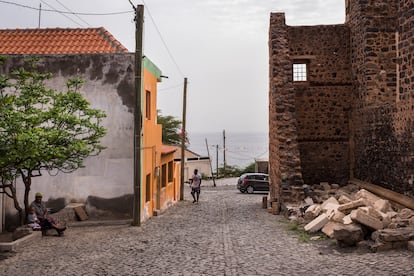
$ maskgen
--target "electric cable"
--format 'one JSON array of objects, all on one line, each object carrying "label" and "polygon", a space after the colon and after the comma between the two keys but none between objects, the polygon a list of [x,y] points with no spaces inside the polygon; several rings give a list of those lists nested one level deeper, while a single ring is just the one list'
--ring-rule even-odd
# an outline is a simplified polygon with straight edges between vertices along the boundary
[{"label": "electric cable", "polygon": [[[69,20],[81,27],[85,27],[84,26],[76,21],[65,14],[60,14],[65,17]],[[40,0],[41,2],[42,3],[46,5],[53,10],[59,13],[56,9],[45,1],[44,0]]]},{"label": "electric cable", "polygon": [[164,39],[160,32],[158,27],[154,20],[148,7],[144,0],[141,1],[143,2],[145,9],[146,9],[153,24],[165,48],[166,48],[167,52],[178,71],[184,79],[184,75],[182,71],[175,60]]},{"label": "electric cable", "polygon": [[76,14],[62,3],[58,0],[55,1],[58,3],[68,11],[70,12],[80,20],[86,24],[86,25],[90,27],[92,26],[78,15]]},{"label": "electric cable", "polygon": [[[63,14],[70,14],[88,16],[108,16],[125,14],[130,13],[134,13],[134,11],[123,11],[119,12],[103,13],[90,13],[70,12],[58,10],[46,9],[41,9],[42,11],[51,12],[55,12]],[[34,10],[39,11],[40,9],[36,7],[33,7],[26,5],[15,3],[8,1],[0,0],[0,3],[3,3],[18,6],[20,7]]]}]

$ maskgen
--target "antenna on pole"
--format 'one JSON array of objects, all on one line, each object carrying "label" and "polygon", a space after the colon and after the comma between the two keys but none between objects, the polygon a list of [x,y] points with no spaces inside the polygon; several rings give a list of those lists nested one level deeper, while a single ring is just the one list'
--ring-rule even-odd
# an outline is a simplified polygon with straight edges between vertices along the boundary
[{"label": "antenna on pole", "polygon": [[41,9],[42,7],[40,2],[39,5],[39,9],[38,24],[38,28],[40,28],[41,16]]}]

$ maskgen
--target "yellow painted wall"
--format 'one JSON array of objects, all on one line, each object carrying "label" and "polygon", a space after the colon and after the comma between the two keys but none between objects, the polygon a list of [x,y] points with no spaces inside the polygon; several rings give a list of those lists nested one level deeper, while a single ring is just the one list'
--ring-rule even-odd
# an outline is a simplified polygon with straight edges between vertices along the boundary
[{"label": "yellow painted wall", "polygon": [[[141,197],[141,222],[153,216],[155,210],[164,210],[179,200],[178,194],[180,182],[179,179],[180,171],[176,169],[180,165],[174,163],[174,153],[162,154],[162,126],[157,123],[157,84],[158,80],[156,76],[144,67],[143,81],[144,81],[142,93],[142,121],[143,125],[142,140],[143,141],[141,153],[142,166]],[[168,175],[168,162],[173,162],[173,181],[167,183],[166,187],[161,187],[162,171],[162,165],[166,163]],[[151,181],[147,186],[147,179]],[[148,174],[151,177],[147,178]],[[149,188],[149,193],[146,192]],[[157,191],[160,191],[158,195]]]}]

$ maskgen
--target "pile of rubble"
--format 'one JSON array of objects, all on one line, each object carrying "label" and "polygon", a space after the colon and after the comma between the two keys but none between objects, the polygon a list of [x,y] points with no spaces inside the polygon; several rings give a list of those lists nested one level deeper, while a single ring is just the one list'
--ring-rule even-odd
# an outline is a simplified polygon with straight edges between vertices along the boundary
[{"label": "pile of rubble", "polygon": [[364,189],[360,189],[357,185],[349,184],[342,187],[336,184],[322,183],[319,185],[315,185],[310,188],[305,185],[305,193],[306,197],[304,201],[300,206],[285,204],[284,208],[285,214],[292,220],[305,225],[304,229],[310,233],[314,233],[321,231],[330,238],[336,239],[339,246],[368,246],[374,252],[399,248],[406,248],[410,250],[414,250],[414,212],[413,210],[382,198]]}]

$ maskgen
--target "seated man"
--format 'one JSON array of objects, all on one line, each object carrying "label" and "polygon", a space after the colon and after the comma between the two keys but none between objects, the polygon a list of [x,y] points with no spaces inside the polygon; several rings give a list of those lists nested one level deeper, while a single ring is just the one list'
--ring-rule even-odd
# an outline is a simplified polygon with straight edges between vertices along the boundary
[{"label": "seated man", "polygon": [[38,191],[35,195],[35,200],[31,203],[30,208],[34,208],[37,218],[41,227],[41,230],[44,231],[50,229],[55,229],[60,237],[66,229],[66,227],[59,227],[53,218],[48,216],[48,211],[45,204],[42,200],[42,194]]}]

